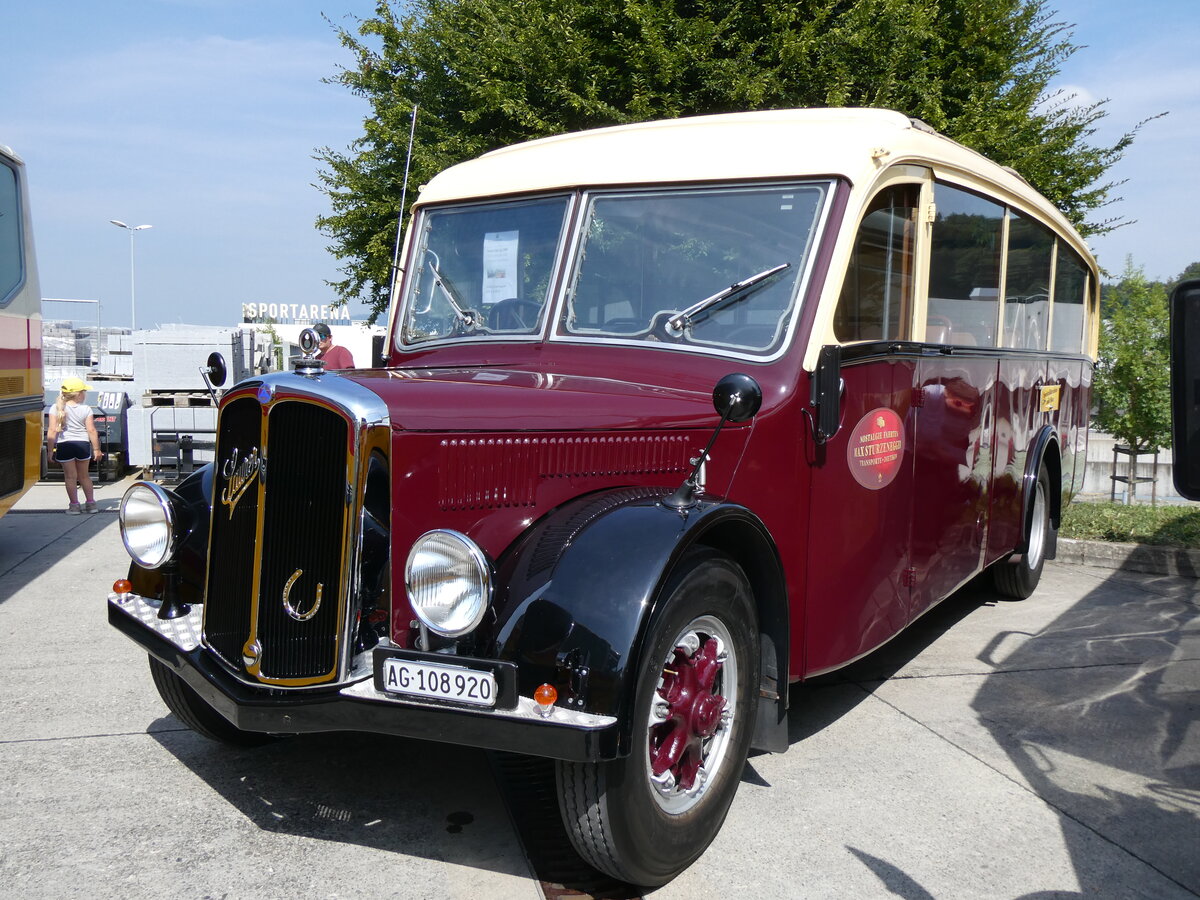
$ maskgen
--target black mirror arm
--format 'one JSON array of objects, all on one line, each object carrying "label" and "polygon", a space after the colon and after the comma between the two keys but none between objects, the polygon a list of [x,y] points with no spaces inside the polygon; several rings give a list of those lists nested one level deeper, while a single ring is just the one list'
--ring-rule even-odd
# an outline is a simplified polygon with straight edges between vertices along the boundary
[{"label": "black mirror arm", "polygon": [[697,503],[696,495],[700,470],[707,459],[718,435],[729,418],[731,410],[727,410],[723,415],[704,449],[696,459],[691,473],[675,492],[663,499],[663,505],[673,509],[681,510],[690,508]]},{"label": "black mirror arm", "polygon": [[728,421],[744,422],[753,417],[760,409],[763,397],[761,386],[750,376],[739,373],[733,373],[723,377],[717,384],[713,392],[714,407],[721,417],[705,448],[695,460],[691,474],[674,493],[663,499],[663,505],[672,509],[683,511],[696,505],[699,486],[699,474],[721,430]]}]

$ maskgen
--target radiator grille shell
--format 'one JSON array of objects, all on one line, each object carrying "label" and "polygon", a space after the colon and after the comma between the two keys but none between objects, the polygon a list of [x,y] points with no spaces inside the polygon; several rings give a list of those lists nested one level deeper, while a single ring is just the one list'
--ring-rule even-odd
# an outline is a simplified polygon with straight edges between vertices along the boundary
[{"label": "radiator grille shell", "polygon": [[315,400],[289,398],[263,404],[252,394],[231,399],[222,409],[217,437],[215,486],[203,633],[208,647],[239,674],[266,683],[294,687],[336,681],[345,651],[348,546],[353,502],[354,450],[349,419],[340,410]]}]

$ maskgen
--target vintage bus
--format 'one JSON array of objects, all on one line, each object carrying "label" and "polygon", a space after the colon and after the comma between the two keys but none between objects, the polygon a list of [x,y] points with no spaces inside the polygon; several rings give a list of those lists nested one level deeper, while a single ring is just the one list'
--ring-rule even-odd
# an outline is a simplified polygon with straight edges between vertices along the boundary
[{"label": "vintage bus", "polygon": [[177,718],[215,740],[251,744],[274,735],[343,729],[403,735],[554,758],[563,825],[582,857],[606,874],[640,885],[664,884],[702,854],[726,817],[749,749],[787,750],[790,684],[842,667],[877,648],[984,570],[1009,597],[1028,597],[1052,555],[1061,509],[1081,483],[1097,331],[1097,270],[1085,244],[1063,216],[1017,175],[894,111],[817,108],[687,118],[562,135],[499,150],[441,172],[422,189],[406,240],[391,311],[386,366],[332,374],[306,354],[292,370],[234,384],[220,402],[216,464],[173,491],[138,483],[122,499],[122,534],[134,563],[109,596],[110,621],[148,651],[156,687]]},{"label": "vintage bus", "polygon": [[25,168],[22,160],[8,147],[0,145],[0,515],[4,515],[38,478],[42,440],[42,366],[41,297],[34,252]]}]

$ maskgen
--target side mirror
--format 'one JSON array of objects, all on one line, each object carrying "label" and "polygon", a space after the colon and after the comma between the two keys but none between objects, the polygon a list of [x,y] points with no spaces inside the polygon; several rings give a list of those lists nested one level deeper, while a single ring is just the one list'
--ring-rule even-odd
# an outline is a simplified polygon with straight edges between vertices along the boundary
[{"label": "side mirror", "polygon": [[1181,282],[1174,290],[1169,300],[1171,367],[1173,479],[1180,496],[1200,501],[1200,279]]},{"label": "side mirror", "polygon": [[208,387],[214,406],[219,402],[214,388],[220,387],[224,384],[227,377],[226,365],[222,355],[218,352],[213,352],[208,356],[205,367],[201,367],[200,372]]},{"label": "side mirror", "polygon": [[815,438],[818,444],[823,444],[835,435],[840,427],[842,382],[840,371],[840,345],[826,345],[820,349],[817,366],[812,379],[811,402],[816,409],[816,419],[814,424]]},{"label": "side mirror", "polygon": [[213,386],[220,387],[224,384],[227,377],[227,370],[225,362],[222,355],[218,352],[213,352],[209,356],[206,362],[206,375]]},{"label": "side mirror", "polygon": [[758,411],[761,406],[763,397],[761,387],[755,379],[742,373],[733,373],[722,377],[715,387],[712,396],[715,411],[722,416],[723,421],[742,422],[752,418]]},{"label": "side mirror", "polygon": [[753,377],[739,373],[732,373],[721,378],[713,390],[713,402],[715,410],[721,417],[705,448],[693,462],[694,466],[690,475],[675,492],[662,500],[663,507],[681,511],[689,509],[697,504],[700,471],[708,458],[717,437],[728,421],[743,422],[753,417],[761,406],[763,396],[761,386]]}]

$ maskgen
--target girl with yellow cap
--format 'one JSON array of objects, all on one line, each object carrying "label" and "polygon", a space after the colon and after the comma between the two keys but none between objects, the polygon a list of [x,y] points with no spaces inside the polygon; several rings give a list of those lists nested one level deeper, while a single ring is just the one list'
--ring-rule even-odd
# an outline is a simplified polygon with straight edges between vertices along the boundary
[{"label": "girl with yellow cap", "polygon": [[85,498],[85,508],[88,513],[98,512],[94,498],[94,487],[88,471],[90,460],[100,461],[102,454],[91,408],[84,403],[87,386],[81,379],[72,377],[64,380],[59,396],[51,410],[47,441],[55,459],[63,466],[65,488],[69,499],[67,515],[79,515],[81,510],[77,492],[78,487],[82,487]]}]

